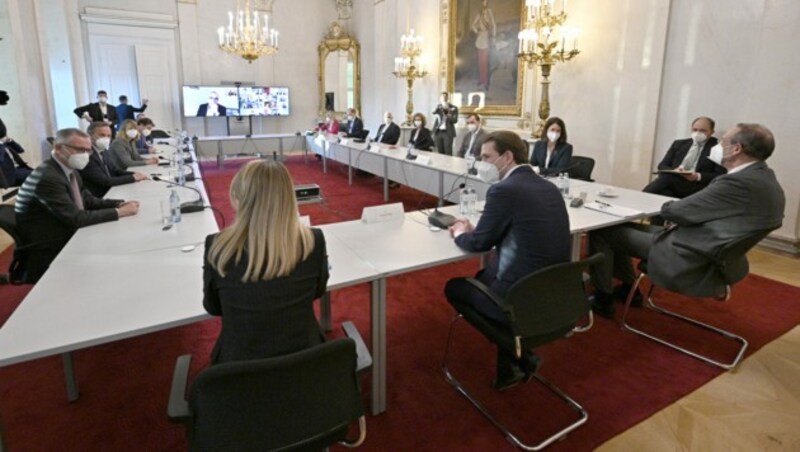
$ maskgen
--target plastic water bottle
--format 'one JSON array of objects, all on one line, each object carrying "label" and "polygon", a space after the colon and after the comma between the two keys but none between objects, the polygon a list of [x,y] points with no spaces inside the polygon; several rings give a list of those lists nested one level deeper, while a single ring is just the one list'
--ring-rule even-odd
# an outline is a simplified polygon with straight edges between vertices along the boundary
[{"label": "plastic water bottle", "polygon": [[473,215],[477,213],[477,206],[478,196],[476,191],[474,187],[469,186],[467,187],[468,193],[468,214]]},{"label": "plastic water bottle", "polygon": [[170,205],[170,209],[172,217],[172,223],[179,223],[181,220],[180,199],[178,195],[176,190],[172,189],[169,199]]},{"label": "plastic water bottle", "polygon": [[465,187],[460,190],[459,203],[459,213],[462,215],[469,215],[469,207],[470,199],[469,188]]},{"label": "plastic water bottle", "polygon": [[563,197],[568,199],[570,196],[570,181],[568,173],[562,173],[559,178],[559,183],[560,181],[559,187]]},{"label": "plastic water bottle", "polygon": [[184,186],[186,181],[185,182],[184,165],[184,157],[183,150],[179,149],[176,154],[177,170],[177,182],[180,186]]}]

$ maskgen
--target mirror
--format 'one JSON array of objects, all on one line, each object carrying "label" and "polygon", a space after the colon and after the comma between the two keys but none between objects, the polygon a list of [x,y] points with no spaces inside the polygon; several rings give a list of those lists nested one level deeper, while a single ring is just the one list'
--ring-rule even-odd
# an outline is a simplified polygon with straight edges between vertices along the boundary
[{"label": "mirror", "polygon": [[328,110],[336,112],[340,118],[347,108],[353,108],[360,112],[360,44],[345,31],[338,22],[333,22],[330,26],[327,34],[318,47],[319,55],[319,115],[323,117]]}]

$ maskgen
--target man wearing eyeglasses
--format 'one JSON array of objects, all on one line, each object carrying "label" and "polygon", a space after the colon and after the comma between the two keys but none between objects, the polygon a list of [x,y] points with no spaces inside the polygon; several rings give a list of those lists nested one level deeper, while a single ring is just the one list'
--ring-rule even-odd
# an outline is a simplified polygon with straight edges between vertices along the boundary
[{"label": "man wearing eyeglasses", "polygon": [[60,251],[78,228],[104,222],[115,221],[121,217],[136,215],[140,204],[136,201],[126,201],[97,198],[85,189],[78,171],[86,167],[89,161],[92,145],[89,135],[78,129],[69,128],[58,131],[51,154],[52,158],[39,165],[26,180],[18,193],[15,208],[17,225],[26,247],[23,256],[14,256],[18,260],[19,270],[25,283],[36,283]]},{"label": "man wearing eyeglasses", "polygon": [[227,116],[227,108],[219,103],[219,96],[217,92],[211,92],[209,95],[209,101],[200,105],[197,112],[196,116],[200,117],[213,116]]}]

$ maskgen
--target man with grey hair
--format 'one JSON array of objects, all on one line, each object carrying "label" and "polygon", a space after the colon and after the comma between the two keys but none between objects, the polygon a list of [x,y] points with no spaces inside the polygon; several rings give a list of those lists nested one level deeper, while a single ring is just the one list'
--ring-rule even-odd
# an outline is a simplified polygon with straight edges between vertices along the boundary
[{"label": "man with grey hair", "polygon": [[[601,263],[592,267],[591,274],[596,291],[593,309],[601,316],[612,318],[614,313],[612,278],[616,276],[623,283],[616,297],[621,298],[629,292],[634,279],[631,257],[648,259],[648,276],[667,288],[691,296],[718,295],[725,290],[720,284],[715,264],[706,257],[716,255],[725,245],[759,232],[772,230],[781,227],[785,203],[784,193],[773,172],[765,162],[771,155],[775,146],[773,134],[767,127],[759,124],[740,123],[726,131],[720,142],[710,149],[708,159],[728,170],[726,174],[717,176],[706,188],[680,200],[664,203],[660,214],[668,223],[666,227],[629,224],[594,231],[589,234],[590,253],[603,252],[605,257]],[[747,274],[747,265],[732,265],[738,272],[734,275],[726,275],[729,279],[740,280]],[[641,295],[636,293],[636,304],[641,304]]]},{"label": "man with grey hair", "polygon": [[84,187],[78,171],[84,169],[89,162],[92,145],[89,135],[78,129],[69,128],[58,131],[51,154],[52,158],[44,162],[35,169],[20,188],[15,206],[17,226],[24,242],[29,245],[22,256],[15,256],[17,268],[13,271],[26,283],[36,283],[56,256],[78,228],[104,222],[114,221],[121,217],[134,215],[138,212],[139,202],[97,198]]}]

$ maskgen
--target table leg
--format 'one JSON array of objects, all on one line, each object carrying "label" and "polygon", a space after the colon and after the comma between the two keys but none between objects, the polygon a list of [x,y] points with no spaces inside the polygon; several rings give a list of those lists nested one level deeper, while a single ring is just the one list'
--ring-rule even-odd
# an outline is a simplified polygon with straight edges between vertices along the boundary
[{"label": "table leg", "polygon": [[353,174],[351,160],[352,153],[352,150],[348,147],[347,149],[348,159],[348,184],[352,186],[352,172]]},{"label": "table leg", "polygon": [[383,186],[384,196],[384,201],[387,202],[389,201],[389,190],[388,167],[388,158],[384,157],[383,161],[384,165],[383,164],[384,180]]},{"label": "table leg", "polygon": [[217,142],[217,148],[218,153],[217,158],[218,168],[222,168],[224,165],[224,158],[222,142],[221,140]]},{"label": "table leg", "polygon": [[327,155],[330,148],[330,144],[323,143],[322,147],[322,153],[321,151],[323,166],[323,173],[327,173]]},{"label": "table leg", "polygon": [[307,164],[308,162],[308,140],[309,139],[305,138],[302,141],[302,148],[304,155],[304,163]]},{"label": "table leg", "polygon": [[332,329],[331,307],[330,292],[326,292],[320,299],[320,322],[323,329],[326,333],[330,333]]},{"label": "table leg", "polygon": [[386,411],[386,278],[380,278],[371,282],[371,319],[372,323],[371,328],[372,356],[373,360],[371,390],[371,411],[374,416]]},{"label": "table leg", "polygon": [[74,372],[74,364],[73,357],[71,352],[67,352],[61,354],[64,367],[64,371],[67,393],[67,398],[69,402],[73,402],[77,400],[79,396],[79,392],[76,378]]},{"label": "table leg", "polygon": [[279,147],[280,161],[283,162],[285,161],[284,156],[283,140],[282,138],[278,138],[279,143]]},{"label": "table leg", "polygon": [[576,232],[571,235],[571,261],[575,262],[579,261],[581,257],[582,233],[580,232]]},{"label": "table leg", "polygon": [[437,206],[442,207],[444,204],[444,199],[443,197],[445,193],[444,190],[444,172],[439,172],[438,189],[439,191],[438,202]]}]

